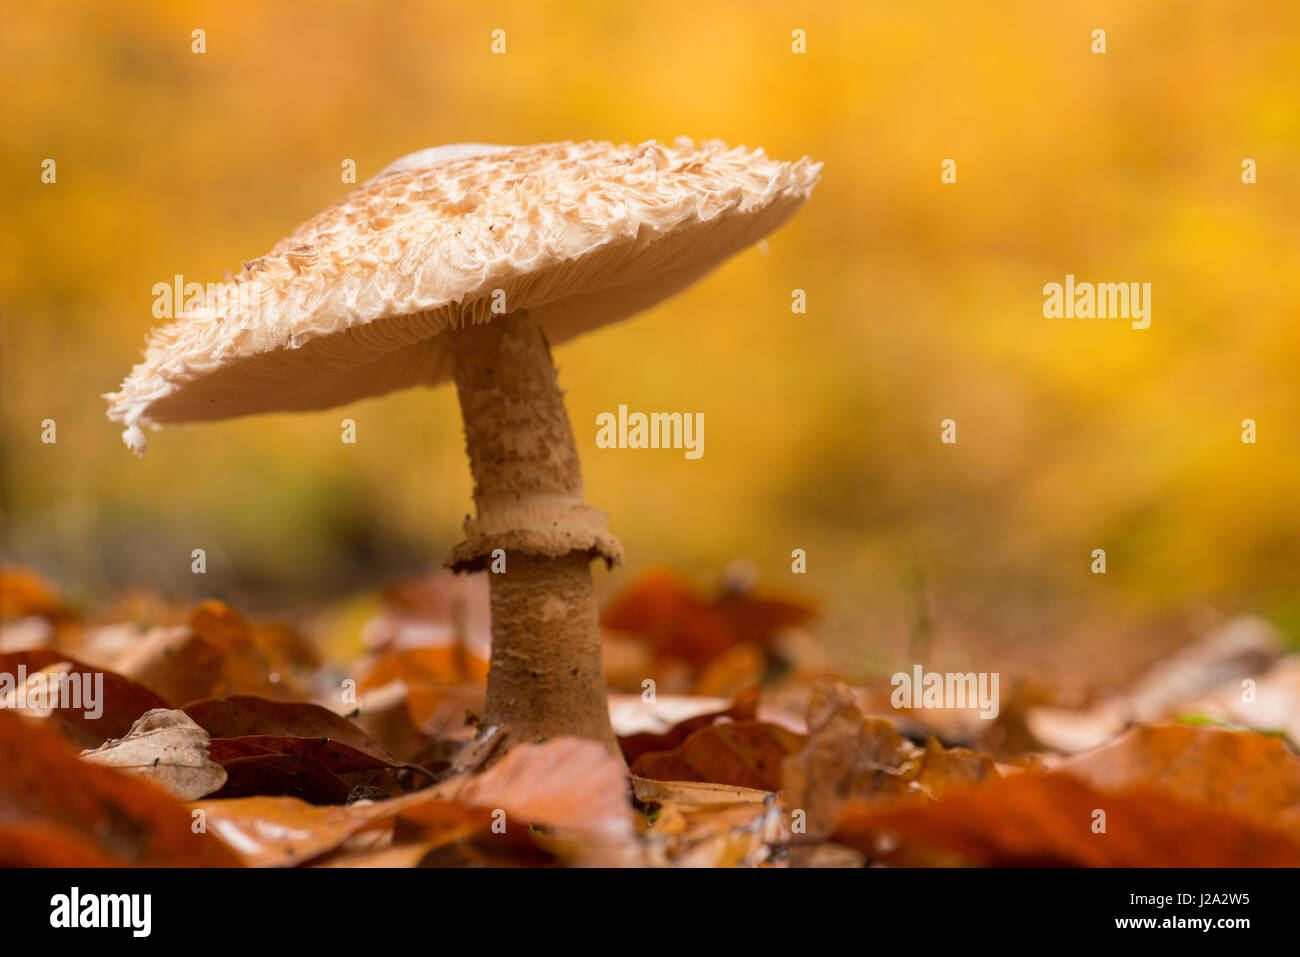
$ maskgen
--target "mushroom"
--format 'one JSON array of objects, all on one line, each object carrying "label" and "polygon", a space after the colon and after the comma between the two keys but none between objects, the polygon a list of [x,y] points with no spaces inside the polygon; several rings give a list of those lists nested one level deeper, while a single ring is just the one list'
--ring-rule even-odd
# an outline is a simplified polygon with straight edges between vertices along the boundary
[{"label": "mushroom", "polygon": [[462,412],[477,510],[447,563],[459,571],[496,566],[490,578],[492,645],[484,722],[510,745],[565,734],[597,739],[618,753],[609,718],[590,562],[620,563],[621,545],[606,529],[607,513],[586,506],[578,455],[549,346],[638,312],[684,288],[791,218],[817,183],[820,163],[775,161],[760,151],[679,139],[673,146],[567,142],[520,147],[462,144],[426,150],[401,158],[188,306],[177,321],[152,333],[142,360],[108,399],[110,418],[125,424],[124,442],[139,454],[146,444],[142,429],[266,412],[319,410],[410,386],[454,380]]}]

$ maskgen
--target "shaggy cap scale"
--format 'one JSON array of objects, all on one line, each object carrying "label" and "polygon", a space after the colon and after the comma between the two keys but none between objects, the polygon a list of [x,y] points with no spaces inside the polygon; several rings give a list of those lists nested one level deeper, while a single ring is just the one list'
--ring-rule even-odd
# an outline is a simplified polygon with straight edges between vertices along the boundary
[{"label": "shaggy cap scale", "polygon": [[793,164],[770,159],[762,152],[679,139],[670,149],[651,141],[637,146],[592,142],[515,147],[463,144],[422,151],[399,160],[318,215],[184,311],[178,320],[151,333],[143,359],[109,399],[109,418],[125,423],[124,441],[138,453],[146,446],[141,426],[214,420],[261,412],[323,409],[417,384],[435,385],[449,377],[449,358],[441,332],[524,309],[554,344],[643,310],[689,285],[726,259],[782,225],[800,208],[817,181],[821,165],[804,158]]}]

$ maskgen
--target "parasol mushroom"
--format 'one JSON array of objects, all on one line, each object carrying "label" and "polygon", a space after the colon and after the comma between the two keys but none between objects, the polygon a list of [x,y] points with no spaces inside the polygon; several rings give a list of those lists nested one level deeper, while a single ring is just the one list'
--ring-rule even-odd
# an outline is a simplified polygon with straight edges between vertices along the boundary
[{"label": "parasol mushroom", "polygon": [[508,745],[560,735],[588,736],[617,749],[610,726],[590,561],[620,562],[622,548],[606,528],[607,514],[586,506],[576,446],[549,346],[640,311],[684,288],[788,220],[809,197],[821,164],[777,162],[758,151],[679,139],[672,147],[588,142],[515,147],[463,144],[421,151],[397,161],[191,304],[174,323],[151,333],[144,357],[109,400],[109,418],[125,423],[124,441],[139,454],[146,444],[142,429],[266,412],[319,410],[409,386],[455,381],[463,417],[477,512],[448,563],[459,571],[482,568],[504,554],[505,573],[490,575],[492,642],[485,722],[504,731]]}]

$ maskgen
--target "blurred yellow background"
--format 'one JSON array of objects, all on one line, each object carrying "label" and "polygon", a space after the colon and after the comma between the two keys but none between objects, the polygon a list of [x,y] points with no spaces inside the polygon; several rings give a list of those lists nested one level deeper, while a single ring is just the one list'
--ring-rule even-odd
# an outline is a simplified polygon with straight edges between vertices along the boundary
[{"label": "blurred yellow background", "polygon": [[[361,182],[399,155],[441,143],[716,138],[826,163],[808,207],[787,227],[675,300],[556,350],[592,504],[610,510],[630,564],[598,580],[607,592],[648,562],[664,561],[705,582],[737,556],[753,560],[766,581],[821,597],[827,637],[850,663],[897,645],[927,615],[939,633],[1052,645],[1150,622],[1180,622],[1200,608],[1264,612],[1295,635],[1300,629],[1300,305],[1300,5],[1293,3],[834,2],[448,3],[9,3],[1,36],[0,161],[5,227],[0,237],[4,558],[29,564],[90,601],[136,585],[183,597],[209,594],[269,610],[361,589],[443,559],[472,504],[454,390],[413,391],[319,414],[273,416],[159,432],[142,461],[128,454],[102,403],[138,357],[158,281],[217,281],[345,192],[340,164],[352,158]],[[1152,282],[1153,323],[1141,332],[1118,320],[1044,319],[1042,286],[1069,273],[1082,280]],[[634,410],[704,412],[706,452],[597,450],[594,417],[622,403]],[[190,575],[190,551],[207,549],[208,576]],[[790,575],[791,549],[807,549],[808,575]],[[357,420],[358,444],[340,443],[341,418]],[[1107,575],[1090,574],[1092,549],[1107,549]],[[1258,421],[1258,444],[1240,442],[1242,419]],[[939,443],[944,418],[957,420],[957,445]],[[808,314],[791,314],[792,289],[807,290]],[[1242,159],[1258,163],[1258,184],[1241,183]],[[1089,52],[1094,28],[1107,30],[1107,53]],[[957,183],[939,182],[945,158],[957,161]],[[45,418],[57,421],[57,444],[40,442]],[[44,159],[57,161],[57,183],[41,183]],[[492,30],[505,30],[507,53],[491,53]],[[807,53],[792,53],[792,30],[806,30]],[[206,53],[191,53],[193,29],[206,30]]]}]

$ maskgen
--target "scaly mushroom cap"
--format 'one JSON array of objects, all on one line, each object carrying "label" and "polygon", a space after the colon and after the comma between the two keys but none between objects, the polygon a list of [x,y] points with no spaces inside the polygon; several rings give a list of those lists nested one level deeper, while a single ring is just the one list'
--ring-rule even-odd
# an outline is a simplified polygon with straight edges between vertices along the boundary
[{"label": "scaly mushroom cap", "polygon": [[809,197],[821,166],[806,159],[784,164],[756,151],[679,139],[670,150],[652,141],[636,146],[594,142],[512,147],[465,144],[426,150],[401,159],[294,231],[273,249],[190,304],[176,322],[152,332],[142,362],[135,366],[117,393],[108,395],[110,419],[125,423],[124,440],[137,453],[146,445],[140,426],[214,420],[255,413],[322,409],[417,384],[434,385],[450,376],[443,331],[525,309],[554,344],[638,312],[688,286],[728,257],[784,224]]}]

